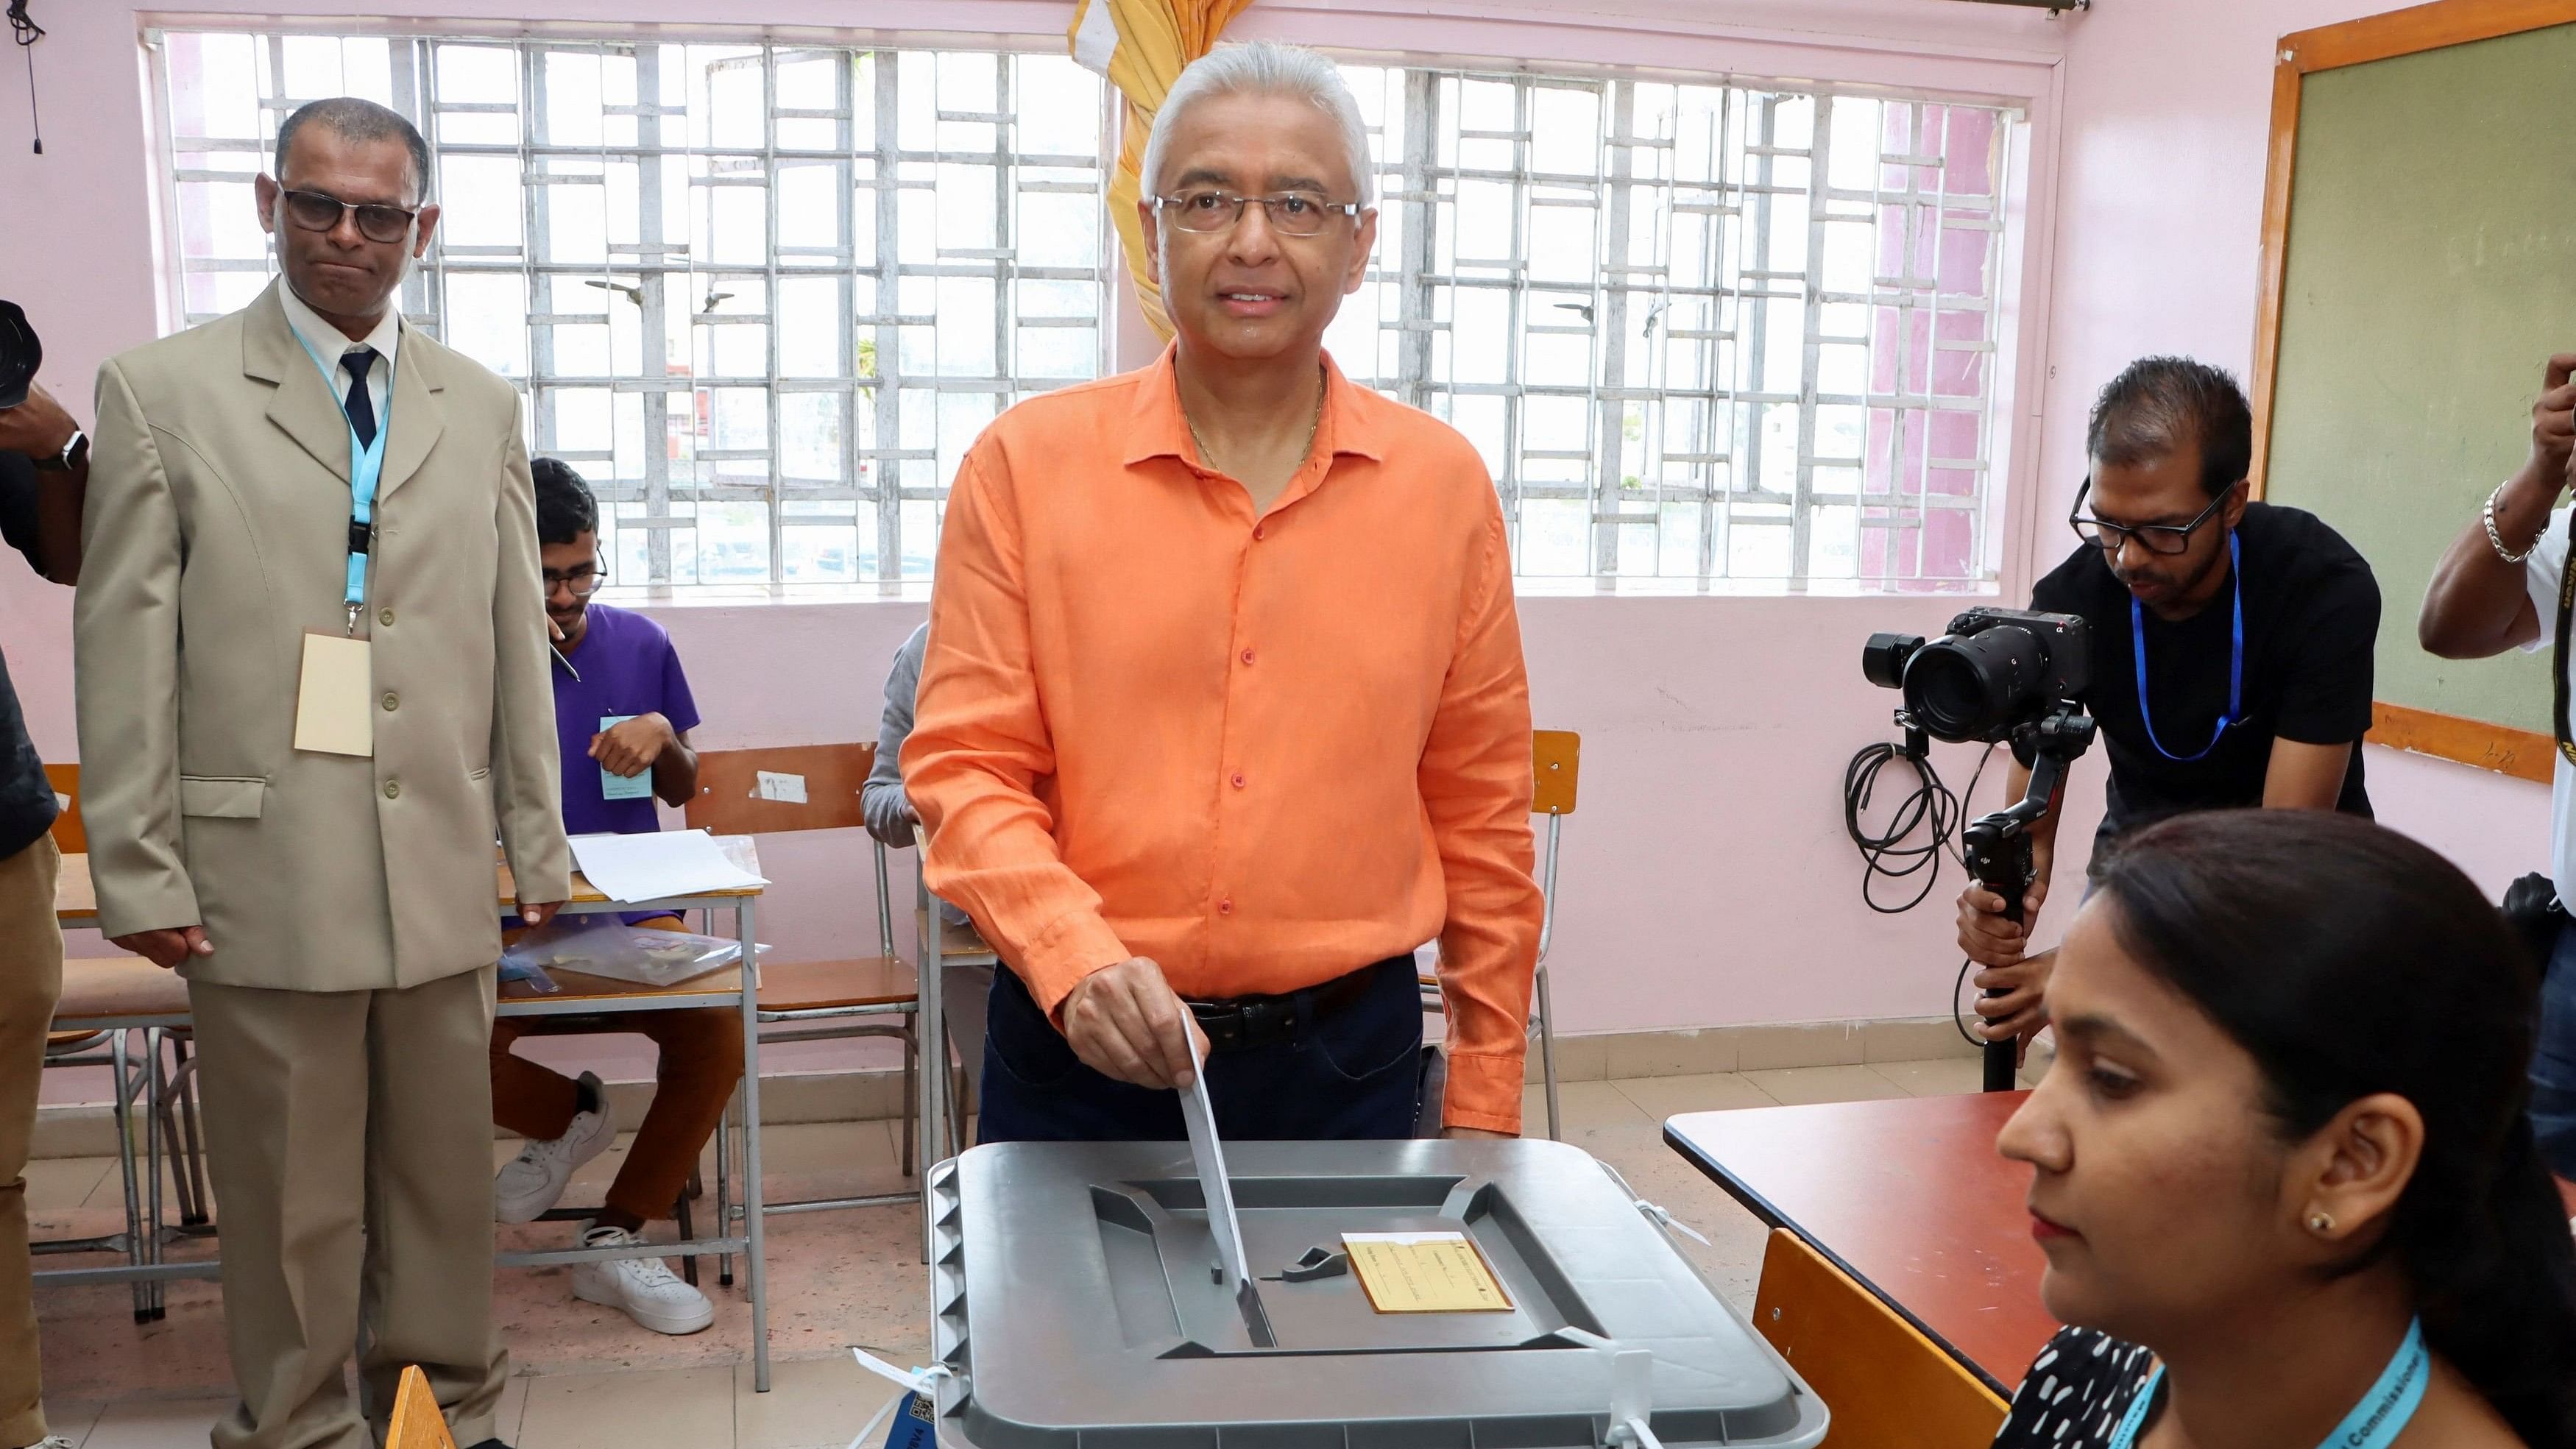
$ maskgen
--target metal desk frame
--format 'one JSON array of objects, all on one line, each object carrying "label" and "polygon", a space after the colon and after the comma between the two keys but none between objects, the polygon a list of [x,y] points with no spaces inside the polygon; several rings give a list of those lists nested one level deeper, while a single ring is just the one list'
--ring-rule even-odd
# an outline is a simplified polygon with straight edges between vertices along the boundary
[{"label": "metal desk frame", "polygon": [[[738,990],[717,992],[677,990],[557,999],[542,997],[502,998],[495,1007],[499,1016],[587,1015],[710,1007],[737,1009],[744,1033],[744,1069],[736,1092],[743,1135],[742,1232],[732,1233],[721,1137],[731,1126],[719,1126],[718,1208],[714,1236],[617,1248],[575,1248],[495,1253],[496,1267],[545,1266],[628,1258],[743,1254],[752,1319],[755,1392],[771,1389],[761,1170],[755,891],[626,902],[598,898],[569,900],[561,909],[563,916],[633,912],[731,911],[742,952]],[[159,1189],[161,1148],[156,1113],[145,1111],[146,1167],[153,1210],[134,1247],[142,1261],[123,1267],[48,1270],[33,1274],[38,1284],[74,1285],[218,1278],[220,1258],[174,1263],[160,1261]],[[54,1020],[53,1030],[148,1031],[191,1025],[189,1015]],[[98,929],[95,915],[66,917],[58,913],[59,924],[72,929]],[[499,908],[510,909],[516,901],[504,899]],[[575,896],[590,890],[581,882]]]}]

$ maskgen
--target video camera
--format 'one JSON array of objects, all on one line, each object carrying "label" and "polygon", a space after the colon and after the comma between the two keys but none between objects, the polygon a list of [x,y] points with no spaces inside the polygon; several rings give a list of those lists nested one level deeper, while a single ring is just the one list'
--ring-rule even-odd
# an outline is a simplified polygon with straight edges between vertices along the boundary
[{"label": "video camera", "polygon": [[[1864,648],[1863,673],[1874,685],[1903,691],[1895,721],[1907,732],[1902,751],[1937,789],[1928,761],[1928,736],[1950,742],[2010,743],[2032,772],[2023,798],[1970,823],[1961,831],[1961,856],[1970,875],[2005,901],[2005,918],[2020,924],[2035,868],[2030,828],[2047,815],[2073,761],[2090,746],[2096,725],[2076,699],[2090,684],[2089,634],[2084,619],[2073,615],[1978,607],[1954,617],[1948,634],[1936,640],[1890,633],[1873,633]],[[2007,1090],[2014,1084],[2017,1045],[2007,1041],[1986,1044],[1982,1080],[1986,1091]]]},{"label": "video camera", "polygon": [[0,299],[0,410],[14,408],[25,401],[42,359],[41,344],[23,312],[16,304]]},{"label": "video camera", "polygon": [[2089,639],[2085,620],[2074,615],[1978,607],[1956,616],[1946,636],[1927,643],[1921,636],[1874,633],[1864,647],[1863,672],[1873,684],[1904,692],[1900,723],[1948,742],[2002,742],[2043,720],[2056,706],[2081,694],[2090,682]]}]

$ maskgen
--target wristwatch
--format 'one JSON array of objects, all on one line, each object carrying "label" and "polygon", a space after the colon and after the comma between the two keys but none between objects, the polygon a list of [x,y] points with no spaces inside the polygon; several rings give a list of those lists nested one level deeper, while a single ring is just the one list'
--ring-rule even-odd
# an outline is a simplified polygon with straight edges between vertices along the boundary
[{"label": "wristwatch", "polygon": [[85,466],[89,459],[90,441],[84,433],[76,428],[58,456],[34,459],[34,467],[41,471],[67,472],[77,470]]}]

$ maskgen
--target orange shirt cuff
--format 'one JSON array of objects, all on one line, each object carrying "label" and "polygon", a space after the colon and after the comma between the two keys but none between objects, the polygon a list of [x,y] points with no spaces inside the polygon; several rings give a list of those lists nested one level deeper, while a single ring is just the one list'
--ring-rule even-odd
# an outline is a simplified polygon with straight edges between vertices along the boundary
[{"label": "orange shirt cuff", "polygon": [[1038,1008],[1052,1020],[1061,1001],[1087,976],[1127,958],[1132,954],[1103,918],[1094,911],[1080,910],[1061,916],[1010,958],[1008,964],[1020,975]]},{"label": "orange shirt cuff", "polygon": [[1521,1131],[1526,1058],[1524,1051],[1503,1055],[1451,1055],[1448,1060],[1442,1119],[1444,1127],[1462,1127],[1517,1134]]}]

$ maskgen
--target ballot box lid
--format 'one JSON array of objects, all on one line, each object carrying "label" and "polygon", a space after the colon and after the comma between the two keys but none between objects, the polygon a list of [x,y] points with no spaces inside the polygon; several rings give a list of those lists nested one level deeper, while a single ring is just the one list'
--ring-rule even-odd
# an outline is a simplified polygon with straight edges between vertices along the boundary
[{"label": "ballot box lid", "polygon": [[[1224,1286],[1187,1143],[1014,1143],[976,1147],[932,1175],[934,1351],[952,1373],[938,1394],[943,1444],[978,1449],[1584,1449],[1604,1443],[1611,1424],[1614,1351],[1650,1351],[1650,1428],[1664,1444],[1804,1449],[1823,1437],[1826,1411],[1764,1340],[1713,1292],[1618,1180],[1581,1149],[1547,1140],[1228,1143],[1229,1170],[1253,1289],[1250,1306]],[[1344,1233],[1464,1233],[1510,1304],[1483,1312],[1380,1312],[1355,1272],[1286,1276],[1343,1248]]]}]

